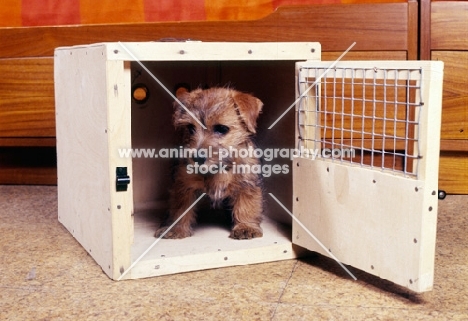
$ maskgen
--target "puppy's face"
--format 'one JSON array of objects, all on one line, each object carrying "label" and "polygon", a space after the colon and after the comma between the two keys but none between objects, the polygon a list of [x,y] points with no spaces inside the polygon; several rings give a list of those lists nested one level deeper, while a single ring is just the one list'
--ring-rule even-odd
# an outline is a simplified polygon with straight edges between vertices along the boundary
[{"label": "puppy's face", "polygon": [[[226,88],[212,88],[207,90],[198,89],[191,92],[182,90],[177,93],[177,97],[184,106],[174,102],[175,111],[173,120],[174,125],[182,134],[184,147],[199,150],[212,151],[212,156],[205,159],[198,157],[188,161],[201,164],[215,165],[220,162],[218,155],[220,149],[227,149],[231,147],[236,149],[247,148],[246,144],[256,132],[256,121],[263,105],[261,101],[251,95],[239,92],[235,90]],[[225,164],[230,165],[233,160],[228,157],[221,160]],[[205,130],[201,125],[202,123],[206,128]]]}]

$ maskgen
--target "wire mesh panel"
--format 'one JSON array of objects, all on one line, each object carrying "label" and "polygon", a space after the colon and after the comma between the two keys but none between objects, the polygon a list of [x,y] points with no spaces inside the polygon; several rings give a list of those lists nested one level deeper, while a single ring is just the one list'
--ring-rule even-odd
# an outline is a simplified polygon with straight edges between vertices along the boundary
[{"label": "wire mesh panel", "polygon": [[420,110],[424,105],[421,96],[422,69],[346,68],[301,67],[299,78],[299,93],[302,98],[298,110],[299,147],[303,157],[323,157],[335,162],[348,163],[385,171],[389,171],[409,177],[417,177],[419,154],[419,135],[418,131]]}]

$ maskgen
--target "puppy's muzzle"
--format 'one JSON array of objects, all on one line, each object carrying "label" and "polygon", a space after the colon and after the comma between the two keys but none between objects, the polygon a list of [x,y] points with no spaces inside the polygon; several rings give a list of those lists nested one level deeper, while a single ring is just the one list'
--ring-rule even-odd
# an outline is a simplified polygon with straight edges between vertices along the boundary
[{"label": "puppy's muzzle", "polygon": [[206,161],[206,157],[194,156],[196,157],[192,157],[192,160],[199,165],[203,165]]}]

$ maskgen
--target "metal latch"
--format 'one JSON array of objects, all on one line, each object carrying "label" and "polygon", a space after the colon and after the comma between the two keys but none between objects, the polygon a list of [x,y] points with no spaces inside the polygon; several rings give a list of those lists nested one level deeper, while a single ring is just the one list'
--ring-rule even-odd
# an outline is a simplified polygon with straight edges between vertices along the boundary
[{"label": "metal latch", "polygon": [[443,200],[446,198],[446,192],[443,190],[438,190],[438,199]]},{"label": "metal latch", "polygon": [[118,192],[123,191],[127,191],[128,186],[130,183],[130,178],[127,172],[127,167],[116,167],[116,191]]}]

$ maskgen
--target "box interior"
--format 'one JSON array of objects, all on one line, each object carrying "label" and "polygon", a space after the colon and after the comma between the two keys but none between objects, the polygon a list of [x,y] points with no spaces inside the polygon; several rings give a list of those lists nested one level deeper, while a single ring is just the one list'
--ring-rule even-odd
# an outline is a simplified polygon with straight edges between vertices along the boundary
[{"label": "box interior", "polygon": [[[264,103],[263,109],[258,119],[256,141],[259,148],[288,149],[294,148],[294,130],[295,118],[293,108],[271,129],[267,128],[295,101],[295,61],[163,61],[151,62],[147,61],[142,63],[172,92],[179,83],[188,84],[191,88],[225,86],[254,95]],[[286,164],[289,170],[287,174],[272,174],[264,179],[265,218],[262,224],[265,236],[257,240],[243,241],[240,248],[238,240],[229,239],[230,216],[213,210],[198,212],[199,218],[192,237],[184,240],[160,240],[160,244],[143,260],[150,261],[156,264],[154,258],[171,256],[178,257],[197,252],[206,253],[254,247],[260,248],[267,245],[287,244],[286,249],[291,249],[291,217],[274,201],[267,195],[272,192],[289,210],[292,205],[292,168],[290,159],[277,157],[269,162],[263,160],[263,165]],[[133,158],[132,165],[134,171],[131,175],[133,189],[135,228],[132,256],[133,261],[157,239],[152,235],[163,219],[168,203],[169,189],[172,181],[171,174],[175,160],[168,158],[142,158]],[[138,63],[134,62],[131,65],[132,89],[132,97],[136,88],[146,88],[146,98],[142,100],[132,98],[132,108],[131,121],[133,149],[163,149],[176,148],[181,145],[175,140],[175,133],[172,123],[173,99]]]},{"label": "box interior", "polygon": [[[295,61],[198,61],[182,62],[142,62],[172,93],[177,84],[186,83],[193,89],[200,87],[228,86],[240,91],[250,93],[262,100],[264,107],[258,119],[256,142],[260,149],[271,148],[294,148],[294,110],[290,110],[271,130],[267,128],[295,101]],[[147,100],[142,103],[132,98],[132,149],[142,148],[159,150],[179,147],[180,145],[175,139],[175,132],[172,124],[173,98],[137,63],[132,63],[132,89],[144,85],[147,89]],[[174,159],[166,158],[142,158],[133,158],[133,192],[135,212],[147,209],[161,209],[167,207],[168,188],[171,184],[171,173]],[[291,208],[292,186],[291,163],[289,159],[279,157],[269,162],[264,160],[262,164],[287,164],[290,171],[286,174],[272,174],[268,177],[264,177],[264,183],[266,207],[265,215],[279,222],[290,224],[291,219],[287,213],[269,200],[267,193],[272,192],[286,207]]]}]

